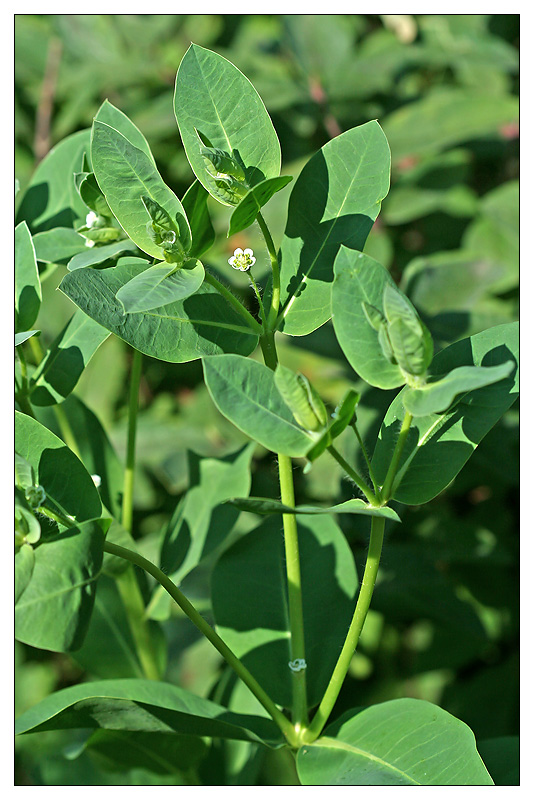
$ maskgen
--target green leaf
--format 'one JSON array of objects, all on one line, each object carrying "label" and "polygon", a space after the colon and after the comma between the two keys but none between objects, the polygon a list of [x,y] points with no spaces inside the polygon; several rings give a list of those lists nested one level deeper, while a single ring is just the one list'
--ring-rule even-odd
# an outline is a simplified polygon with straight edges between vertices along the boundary
[{"label": "green leaf", "polygon": [[320,456],[326,449],[346,428],[351,422],[354,416],[356,407],[360,399],[360,394],[354,390],[350,389],[331,415],[331,421],[327,429],[315,445],[308,452],[306,456],[309,462],[312,462]]},{"label": "green leaf", "polygon": [[35,251],[31,235],[26,222],[22,221],[15,229],[15,332],[28,331],[37,319],[42,299],[41,286],[37,267]]},{"label": "green leaf", "polygon": [[443,378],[420,388],[408,389],[404,394],[403,403],[406,410],[414,416],[426,416],[430,414],[445,412],[453,402],[456,396],[490,385],[509,376],[515,365],[513,361],[508,361],[494,367],[459,367],[453,370]]},{"label": "green leaf", "polygon": [[[518,396],[518,377],[517,370],[515,374],[483,388],[478,389],[461,398],[460,402],[444,414],[414,417],[401,457],[398,474],[394,484],[393,498],[401,502],[415,505],[426,503],[442,491],[456,476],[482,439],[511,405]],[[438,353],[432,362],[430,374],[441,375],[463,366],[500,366],[512,359],[518,362],[518,323],[510,323],[494,327],[456,343]],[[403,401],[407,388],[394,399],[384,418],[372,462],[373,471],[378,482],[383,483],[394,450],[404,413]]]},{"label": "green leaf", "polygon": [[377,121],[372,121],[344,133],[327,143],[305,166],[294,185],[289,201],[288,220],[281,247],[281,299],[282,309],[280,329],[291,335],[305,335],[324,324],[331,316],[330,290],[333,279],[333,264],[341,244],[353,250],[362,250],[370,230],[380,210],[380,205],[389,188],[390,154],[387,141]]},{"label": "green leaf", "polygon": [[98,728],[106,730],[154,733],[174,733],[258,741],[275,746],[281,743],[281,735],[272,720],[255,716],[230,712],[224,707],[168,683],[139,679],[124,679],[91,682],[63,689],[53,694],[20,716],[16,723],[16,734],[41,731],[80,728]]},{"label": "green leaf", "polygon": [[83,236],[71,228],[66,228],[58,227],[53,229],[45,231],[35,234],[33,239],[37,261],[47,264],[54,264],[65,263],[77,254],[87,252],[87,239]]},{"label": "green leaf", "polygon": [[58,227],[77,227],[85,221],[87,208],[79,196],[74,184],[73,175],[78,172],[84,152],[89,150],[90,130],[84,130],[67,137],[53,147],[37,167],[24,194],[17,215],[17,222],[25,219],[30,230],[34,233]]},{"label": "green leaf", "polygon": [[249,80],[228,60],[214,52],[192,44],[184,56],[177,72],[174,100],[174,110],[186,154],[195,175],[211,195],[228,206],[233,204],[217,184],[212,166],[210,170],[200,150],[205,146],[221,150],[244,166],[248,188],[266,179],[279,177],[281,156],[278,138],[264,104]]},{"label": "green leaf", "polygon": [[158,775],[176,774],[183,770],[194,769],[205,756],[208,746],[199,736],[190,736],[173,733],[156,733],[98,730],[90,736],[85,748],[103,769],[109,772],[121,772],[131,769],[146,769]]},{"label": "green leaf", "polygon": [[15,554],[15,570],[14,574],[15,592],[15,603],[17,603],[29,584],[33,573],[35,561],[34,548],[28,543],[24,543]]},{"label": "green leaf", "polygon": [[67,263],[67,271],[73,271],[85,267],[93,267],[101,265],[110,266],[109,264],[104,264],[109,260],[114,260],[121,255],[125,253],[137,254],[140,255],[138,248],[132,241],[125,239],[113,243],[88,249],[73,256]]},{"label": "green leaf", "polygon": [[34,330],[30,331],[26,331],[20,332],[15,334],[15,347],[16,347],[23,343],[27,340],[32,336],[36,334],[40,334],[40,330]]},{"label": "green leaf", "polygon": [[43,487],[46,493],[46,505],[50,502],[56,505],[59,511],[74,518],[75,523],[98,518],[101,513],[101,504],[99,496],[91,478],[80,461],[64,443],[36,420],[19,412],[15,412],[15,444],[17,453],[31,465],[35,479],[35,484]]},{"label": "green leaf", "polygon": [[179,233],[179,239],[184,250],[188,251],[191,245],[191,232],[182,205],[174,193],[163,181],[153,162],[144,152],[133,145],[118,131],[106,124],[95,120],[93,124],[91,151],[95,176],[115,217],[128,235],[141,250],[158,259],[163,258],[163,249],[154,243],[147,231],[147,223],[150,223],[150,217],[141,199],[142,196],[147,196],[161,206],[177,226]]},{"label": "green leaf", "polygon": [[160,558],[162,567],[166,574],[171,574],[175,582],[180,583],[186,575],[223,542],[230,533],[238,517],[238,511],[223,504],[237,491],[246,495],[250,489],[250,465],[255,446],[251,443],[240,450],[220,459],[202,457],[188,451],[189,479],[189,489],[178,505],[165,531]]},{"label": "green leaf", "polygon": [[338,721],[325,730],[325,734],[312,744],[303,746],[297,754],[297,769],[302,785],[340,786],[345,785],[385,786],[432,785],[437,786],[494,785],[477,751],[475,738],[468,726],[437,706],[423,700],[407,698],[382,703],[360,711],[349,711]]},{"label": "green leaf", "polygon": [[135,147],[143,151],[155,165],[155,161],[148,142],[145,137],[133,122],[125,114],[106,99],[100,107],[94,119],[106,124],[118,131]]},{"label": "green leaf", "polygon": [[230,219],[228,234],[229,237],[243,230],[251,225],[255,220],[260,210],[271,198],[274,194],[284,188],[293,179],[292,176],[281,176],[264,180],[249,190],[234,210]]},{"label": "green leaf", "polygon": [[[215,565],[211,578],[213,611],[219,633],[232,650],[243,662],[276,703],[287,708],[291,707],[290,632],[287,610],[287,585],[285,579],[285,556],[281,519],[270,518],[226,550]],[[331,517],[297,519],[302,577],[304,626],[306,649],[308,700],[311,707],[319,702],[329,680],[347,632],[353,612],[357,581],[353,557],[346,539]]]},{"label": "green leaf", "polygon": [[384,353],[376,330],[369,321],[364,303],[381,310],[385,286],[395,287],[394,281],[384,267],[364,253],[359,253],[342,246],[334,264],[335,277],[332,289],[332,313],[334,330],[340,346],[353,369],[368,383],[383,389],[395,388],[405,383],[405,378],[399,366],[390,362]]},{"label": "green leaf", "polygon": [[97,522],[91,521],[65,531],[55,540],[42,541],[34,550],[35,562],[31,579],[15,608],[15,638],[34,647],[60,652],[75,650],[80,646],[88,626],[94,602],[96,583],[102,563],[104,532]]},{"label": "green leaf", "polygon": [[101,270],[81,269],[64,276],[59,288],[90,317],[146,355],[174,363],[187,362],[201,357],[230,351],[248,355],[255,349],[259,336],[245,324],[242,318],[214,288],[205,284],[192,296],[160,309],[124,315],[122,305],[116,298],[116,294],[124,284],[143,271],[145,267],[137,258],[132,262],[126,261],[114,268]]},{"label": "green leaf", "polygon": [[32,403],[39,406],[61,403],[74,389],[84,369],[98,348],[109,337],[109,332],[78,309],[50,347],[32,377],[30,384],[30,395]]},{"label": "green leaf", "polygon": [[175,265],[164,262],[153,265],[133,278],[118,291],[117,298],[122,304],[126,314],[142,312],[165,306],[188,297],[195,293],[203,283],[205,274],[203,264],[199,261],[191,259],[177,269]]},{"label": "green leaf", "polygon": [[185,211],[191,228],[192,242],[190,253],[191,257],[198,258],[211,247],[215,239],[215,233],[207,207],[207,203],[208,193],[199,181],[195,180],[189,188],[182,199],[182,204]]},{"label": "green leaf", "polygon": [[394,510],[386,507],[378,508],[371,506],[361,499],[354,499],[329,507],[319,507],[308,505],[299,505],[295,507],[289,507],[276,500],[253,497],[238,497],[227,501],[241,510],[262,515],[279,514],[287,513],[309,515],[344,513],[377,516],[399,522],[401,521]]},{"label": "green leaf", "polygon": [[494,781],[496,786],[520,786],[520,768],[519,737],[515,736],[503,736],[478,742],[478,750]]},{"label": "green leaf", "polygon": [[293,415],[282,398],[276,386],[273,371],[260,363],[235,355],[226,355],[215,358],[204,358],[203,363],[206,386],[215,404],[221,413],[248,436],[272,451],[295,457],[304,456],[316,440],[296,424]]}]

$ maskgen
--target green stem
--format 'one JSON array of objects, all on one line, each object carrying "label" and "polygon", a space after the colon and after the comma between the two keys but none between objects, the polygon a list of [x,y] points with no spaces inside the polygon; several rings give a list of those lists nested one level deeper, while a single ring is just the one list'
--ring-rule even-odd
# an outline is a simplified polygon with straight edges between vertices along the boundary
[{"label": "green stem", "polygon": [[246,321],[248,326],[257,333],[261,334],[263,331],[262,325],[252,316],[238,299],[221,283],[212,275],[206,271],[205,276],[205,282],[209,284],[215,288],[232,306]]},{"label": "green stem", "polygon": [[406,411],[388,470],[381,493],[382,498],[384,503],[387,503],[391,496],[394,480],[398,469],[401,456],[409,431],[413,416]]},{"label": "green stem", "polygon": [[334,706],[349,668],[353,654],[357,646],[370,604],[376,580],[383,542],[385,521],[384,517],[372,517],[371,532],[368,554],[361,586],[353,618],[346,639],[327,688],[315,715],[307,731],[306,739],[313,742],[320,734]]},{"label": "green stem", "polygon": [[148,621],[145,614],[145,605],[133,566],[128,565],[126,569],[116,577],[116,584],[125,609],[130,629],[135,643],[136,649],[143,672],[146,678],[152,680],[157,680],[161,678],[160,670],[155,658],[153,644]]},{"label": "green stem", "polygon": [[35,419],[35,415],[31,404],[26,394],[21,391],[15,394],[15,399],[19,405],[23,413]]},{"label": "green stem", "polygon": [[351,427],[355,434],[364,456],[368,470],[369,477],[373,485],[375,496],[379,497],[379,492],[378,485],[375,479],[372,468],[370,459],[364,442],[360,434],[355,421],[351,423]]},{"label": "green stem", "polygon": [[376,507],[380,505],[377,497],[376,497],[356,470],[353,469],[334,446],[332,444],[326,448],[334,458],[348,475],[360,489],[371,505]]},{"label": "green stem", "polygon": [[273,329],[277,319],[280,302],[280,273],[277,252],[268,227],[260,211],[258,211],[257,220],[265,240],[271,261],[272,275],[272,284],[271,307],[268,314],[267,323],[269,329]]},{"label": "green stem", "polygon": [[263,329],[266,330],[266,317],[264,308],[260,292],[256,282],[252,274],[251,275],[250,271],[248,276],[250,280],[256,295],[258,302],[259,306],[260,314],[262,321]]},{"label": "green stem", "polygon": [[243,664],[194,607],[168,576],[154,564],[139,554],[110,542],[105,542],[104,547],[105,552],[118,556],[141,568],[154,577],[201,632],[209,640],[257,698],[271,716],[292,746],[297,744],[295,732],[290,722],[274,703]]},{"label": "green stem", "polygon": [[63,440],[79,459],[82,460],[75,436],[65,412],[61,405],[57,405],[52,406]]},{"label": "green stem", "polygon": [[133,517],[133,497],[135,462],[135,450],[138,404],[139,389],[142,365],[142,353],[134,348],[130,382],[130,388],[128,414],[127,450],[123,489],[122,508],[122,526],[131,534]]}]

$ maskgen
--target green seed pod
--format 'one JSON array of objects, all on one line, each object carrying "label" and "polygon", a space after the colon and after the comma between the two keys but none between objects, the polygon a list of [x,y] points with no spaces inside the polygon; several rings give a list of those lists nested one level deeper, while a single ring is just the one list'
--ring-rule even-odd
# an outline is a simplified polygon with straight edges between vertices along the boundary
[{"label": "green seed pod", "polygon": [[326,409],[322,400],[305,376],[295,372],[281,365],[277,365],[274,376],[275,384],[286,405],[291,411],[297,423],[306,430],[317,432],[325,428],[328,420]]},{"label": "green seed pod", "polygon": [[246,177],[244,169],[234,157],[223,150],[211,147],[201,146],[200,152],[206,164],[207,169],[214,177],[219,178],[230,177],[244,183]]}]

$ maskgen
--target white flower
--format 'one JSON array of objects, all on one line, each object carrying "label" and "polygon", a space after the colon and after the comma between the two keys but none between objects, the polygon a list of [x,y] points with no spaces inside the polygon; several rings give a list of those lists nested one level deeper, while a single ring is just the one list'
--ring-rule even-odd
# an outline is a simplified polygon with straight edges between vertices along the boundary
[{"label": "white flower", "polygon": [[102,482],[101,477],[97,474],[92,474],[91,477],[96,488],[100,487]]},{"label": "white flower", "polygon": [[91,211],[87,214],[86,219],[86,228],[90,228],[96,223],[99,218],[97,214],[93,211]]},{"label": "white flower", "polygon": [[237,248],[234,252],[233,258],[228,259],[228,263],[235,269],[242,271],[247,271],[255,264],[256,260],[253,254],[253,249],[248,248],[243,251],[241,248]]}]

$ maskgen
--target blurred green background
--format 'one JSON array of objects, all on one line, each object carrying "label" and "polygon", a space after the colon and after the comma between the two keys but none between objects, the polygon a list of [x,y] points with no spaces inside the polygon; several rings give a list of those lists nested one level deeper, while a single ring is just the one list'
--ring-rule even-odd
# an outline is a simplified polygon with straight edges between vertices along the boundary
[{"label": "blurred green background", "polygon": [[[518,318],[518,61],[519,15],[17,15],[15,27],[16,94],[16,175],[23,191],[40,159],[63,137],[89,126],[105,97],[127,114],[146,135],[164,179],[181,198],[193,179],[179,137],[172,106],[175,72],[191,41],[223,54],[244,72],[262,96],[280,138],[284,173],[296,176],[317,149],[341,132],[376,117],[385,130],[392,152],[392,187],[364,249],[387,267],[417,307],[440,348],[467,335]],[[514,751],[518,723],[518,412],[517,405],[492,430],[450,488],[425,507],[402,507],[403,525],[387,539],[379,583],[359,648],[335,711],[404,696],[420,697],[437,703],[472,726],[483,754],[486,740],[504,737],[501,746]],[[201,363],[169,364],[145,357],[141,393],[134,534],[147,555],[156,557],[161,528],[188,486],[187,450],[219,457],[241,447],[245,437],[217,413],[201,382]],[[180,783],[182,779],[134,769],[115,774],[86,754],[72,759],[72,736],[52,733],[25,737],[17,745],[17,783],[31,785]],[[364,388],[344,360],[329,323],[306,338],[280,338],[280,359],[305,373],[333,407],[350,384],[364,390],[358,418],[370,447],[393,393]],[[110,336],[92,359],[75,392],[102,421],[121,459],[125,448],[126,398],[130,353],[122,341]],[[110,677],[103,666],[81,657],[47,653],[17,644],[17,714],[56,689],[91,677]],[[179,615],[163,625],[170,646],[166,679],[209,697],[221,674],[221,660]],[[257,226],[226,239],[229,209],[209,200],[218,239],[204,260],[239,294],[249,295],[248,278],[228,267],[227,260],[236,247],[253,247],[258,258],[256,277],[266,276],[270,263]],[[296,470],[297,502],[338,502],[351,496],[351,488],[329,457],[324,455],[307,475]],[[268,784],[289,782],[286,766],[261,752],[253,757],[236,747],[227,758],[227,782]],[[56,288],[66,270],[60,265],[43,284],[43,306],[37,322],[43,345],[51,344],[75,308]],[[252,495],[278,495],[274,462],[259,446],[255,454]],[[185,591],[209,619],[209,565],[196,570],[185,580]],[[278,244],[283,232],[290,188],[272,198],[264,213]],[[359,565],[363,565],[368,532],[365,521],[340,519]],[[257,519],[242,513],[236,528],[240,534],[257,525]],[[342,442],[347,458],[356,456],[350,434]],[[212,752],[205,768],[214,777],[219,763]],[[43,412],[43,421],[55,430],[54,417]]]}]

